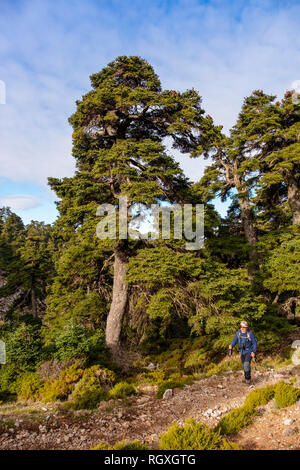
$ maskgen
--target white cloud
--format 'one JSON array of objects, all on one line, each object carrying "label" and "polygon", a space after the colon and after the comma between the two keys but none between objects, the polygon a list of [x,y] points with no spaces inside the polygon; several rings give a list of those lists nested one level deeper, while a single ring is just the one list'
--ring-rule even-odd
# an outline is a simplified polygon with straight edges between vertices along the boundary
[{"label": "white cloud", "polygon": [[37,207],[41,204],[40,200],[34,196],[26,195],[12,195],[8,196],[0,197],[0,206],[3,207],[9,207],[13,210],[26,210],[31,209]]}]

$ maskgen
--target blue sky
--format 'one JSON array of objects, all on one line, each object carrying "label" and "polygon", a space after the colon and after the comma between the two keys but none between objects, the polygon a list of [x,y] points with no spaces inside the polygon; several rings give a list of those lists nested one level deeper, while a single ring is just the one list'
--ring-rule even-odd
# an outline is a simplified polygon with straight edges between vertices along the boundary
[{"label": "blue sky", "polygon": [[[206,112],[213,116],[217,124],[224,124],[226,131],[233,125],[239,111],[243,98],[258,88],[281,97],[294,81],[300,79],[300,36],[299,31],[300,1],[243,1],[155,0],[144,1],[94,0],[0,0],[0,79],[6,83],[6,104],[0,104],[0,205],[8,205],[28,223],[31,219],[51,222],[56,218],[55,197],[47,185],[47,176],[62,177],[72,175],[75,167],[71,152],[71,129],[67,121],[75,108],[75,101],[90,89],[89,75],[96,72],[119,55],[139,55],[150,62],[161,79],[164,88],[183,90],[193,87],[200,92]],[[189,177],[196,182],[201,177],[206,163],[198,159],[192,160],[178,152],[174,154]]]}]

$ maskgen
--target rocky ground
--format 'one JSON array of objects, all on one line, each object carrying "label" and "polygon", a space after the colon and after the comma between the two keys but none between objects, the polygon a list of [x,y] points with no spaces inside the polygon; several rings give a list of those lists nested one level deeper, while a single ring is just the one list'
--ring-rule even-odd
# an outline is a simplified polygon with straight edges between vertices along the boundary
[{"label": "rocky ground", "polygon": [[[181,423],[190,417],[212,426],[216,425],[223,415],[233,408],[241,406],[247,394],[253,389],[283,380],[288,381],[294,376],[298,377],[296,383],[300,384],[300,367],[289,366],[283,369],[255,371],[252,386],[244,384],[242,380],[243,376],[241,371],[212,377],[197,381],[193,385],[173,390],[173,396],[167,399],[155,399],[155,387],[144,388],[140,395],[126,399],[102,402],[97,410],[69,412],[58,404],[6,404],[0,406],[0,449],[88,449],[100,442],[112,444],[123,439],[146,441],[151,449],[157,448],[159,435],[167,429],[174,421]],[[260,409],[260,416],[255,418],[250,426],[242,430],[232,439],[246,449],[300,449],[299,439],[300,425],[300,400],[294,405],[285,409],[278,409],[273,401]]]}]

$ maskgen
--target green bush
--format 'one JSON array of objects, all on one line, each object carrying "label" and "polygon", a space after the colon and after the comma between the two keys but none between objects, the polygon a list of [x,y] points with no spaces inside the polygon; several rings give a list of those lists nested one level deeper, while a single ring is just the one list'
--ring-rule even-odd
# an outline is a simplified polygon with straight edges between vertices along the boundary
[{"label": "green bush", "polygon": [[274,397],[275,389],[274,385],[271,385],[264,388],[256,389],[258,390],[253,390],[247,397],[244,403],[244,405],[251,407],[253,407],[265,405]]},{"label": "green bush", "polygon": [[47,402],[54,402],[59,400],[66,399],[72,390],[72,385],[65,382],[61,379],[52,379],[46,382],[45,382],[40,392],[40,397],[42,401]]},{"label": "green bush", "polygon": [[241,428],[248,426],[251,422],[251,418],[257,414],[257,413],[252,405],[247,404],[239,408],[233,409],[222,418],[216,427],[216,431],[218,431],[223,435],[232,435],[238,433]]},{"label": "green bush", "polygon": [[115,382],[116,378],[115,373],[112,371],[106,368],[104,368],[98,365],[94,365],[89,368],[84,370],[83,375],[83,377],[96,377],[98,381],[99,385],[100,385],[104,387],[111,387],[114,382]]},{"label": "green bush", "polygon": [[207,353],[204,351],[200,349],[200,350],[193,351],[188,354],[184,363],[184,367],[185,369],[190,368],[194,368],[192,369],[196,370],[204,366],[207,362]]},{"label": "green bush", "polygon": [[291,325],[287,318],[280,316],[268,313],[256,322],[252,326],[256,336],[261,351],[272,351],[272,348],[280,343],[284,337],[285,337],[295,329],[295,325]]},{"label": "green bush", "polygon": [[57,334],[54,339],[54,351],[53,355],[56,360],[61,361],[72,358],[85,358],[91,362],[96,359],[98,359],[105,355],[105,345],[104,334],[102,330],[94,332],[79,325],[69,324]]},{"label": "green bush", "polygon": [[147,450],[148,448],[147,444],[139,441],[134,441],[130,442],[126,441],[121,441],[116,443],[113,447],[108,446],[110,445],[100,443],[96,446],[90,449],[91,450]]},{"label": "green bush", "polygon": [[119,382],[112,388],[110,392],[110,396],[113,398],[118,398],[122,399],[136,394],[136,390],[134,386],[131,384],[126,383],[128,382]]},{"label": "green bush", "polygon": [[16,370],[27,371],[33,371],[37,363],[43,359],[44,353],[40,331],[40,326],[22,323],[14,328],[5,335],[6,351],[6,357],[7,365],[13,365]]},{"label": "green bush", "polygon": [[66,399],[70,393],[74,390],[74,384],[78,382],[82,378],[84,371],[80,366],[79,360],[74,363],[60,371],[58,379],[51,378],[45,382],[41,390],[40,395],[42,401],[48,402]]},{"label": "green bush", "polygon": [[263,388],[252,391],[247,397],[243,406],[232,410],[222,418],[216,427],[216,431],[220,431],[220,433],[225,435],[236,434],[241,429],[251,423],[251,418],[259,413],[254,409],[259,406],[265,405],[274,397],[279,407],[285,407],[294,404],[300,396],[300,389],[296,389],[291,385],[280,382],[275,385],[270,385]]},{"label": "green bush", "polygon": [[25,372],[33,372],[35,369],[38,362],[44,358],[45,352],[43,348],[40,332],[40,324],[27,324],[23,322],[16,325],[5,325],[0,328],[1,336],[5,342],[6,348],[6,364],[2,365],[0,371],[0,392],[7,394],[16,394],[16,380]]},{"label": "green bush", "polygon": [[298,389],[290,385],[283,382],[280,382],[276,385],[275,390],[275,395],[274,397],[277,404],[280,408],[290,406],[294,404],[300,396],[300,389]]},{"label": "green bush", "polygon": [[43,384],[38,376],[35,372],[27,372],[19,377],[16,382],[16,388],[18,399],[27,400],[33,400],[38,398]]},{"label": "green bush", "polygon": [[82,377],[76,385],[72,394],[72,401],[68,402],[68,406],[76,410],[81,409],[94,409],[100,401],[108,398],[108,394],[106,390],[99,386],[99,382],[97,378],[93,375],[92,375]]},{"label": "green bush", "polygon": [[18,377],[20,372],[19,371],[15,364],[5,364],[1,366],[0,373],[0,392],[5,393],[16,393],[16,381]]},{"label": "green bush", "polygon": [[165,373],[164,371],[160,369],[157,369],[155,370],[140,374],[139,375],[138,377],[139,381],[143,381],[143,380],[152,384],[156,384],[162,382],[165,378]]},{"label": "green bush", "polygon": [[175,424],[165,433],[160,436],[159,443],[159,449],[162,450],[238,450],[239,447],[223,438],[218,431],[215,431],[200,423],[196,423],[194,419],[187,419],[183,426]]},{"label": "green bush", "polygon": [[61,380],[68,384],[76,383],[80,380],[84,373],[84,370],[79,366],[79,362],[76,361],[76,362],[62,370],[59,377]]}]

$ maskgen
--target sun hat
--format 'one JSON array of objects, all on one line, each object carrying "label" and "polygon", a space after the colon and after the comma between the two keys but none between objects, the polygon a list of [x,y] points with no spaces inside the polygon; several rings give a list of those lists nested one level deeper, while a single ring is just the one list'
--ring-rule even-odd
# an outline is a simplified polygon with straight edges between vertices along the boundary
[{"label": "sun hat", "polygon": [[245,321],[241,321],[240,326],[243,327],[248,327],[248,323]]}]

